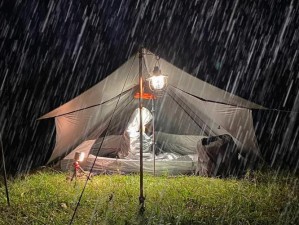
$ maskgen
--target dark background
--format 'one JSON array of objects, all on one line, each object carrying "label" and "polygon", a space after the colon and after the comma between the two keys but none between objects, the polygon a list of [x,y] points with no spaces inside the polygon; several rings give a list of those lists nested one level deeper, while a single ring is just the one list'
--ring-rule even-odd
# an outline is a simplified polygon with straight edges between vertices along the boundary
[{"label": "dark background", "polygon": [[68,101],[97,83],[116,69],[138,50],[138,46],[142,45],[178,67],[199,78],[239,96],[267,107],[273,110],[254,110],[254,120],[259,143],[267,164],[276,169],[286,169],[292,172],[299,172],[298,126],[298,116],[299,106],[299,66],[298,62],[299,16],[298,2],[289,0],[273,1],[219,1],[213,0],[191,1],[123,1],[119,0],[49,1],[16,1],[10,0],[0,2],[0,95],[1,103],[0,126],[8,170],[13,173],[18,172],[26,172],[45,163],[50,155],[55,141],[54,120],[37,121],[37,118]]}]

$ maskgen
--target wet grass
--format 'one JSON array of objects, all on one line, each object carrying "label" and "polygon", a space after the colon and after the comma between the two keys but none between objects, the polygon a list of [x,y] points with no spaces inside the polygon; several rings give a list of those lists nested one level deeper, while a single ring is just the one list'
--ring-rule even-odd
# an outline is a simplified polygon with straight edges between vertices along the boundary
[{"label": "wet grass", "polygon": [[[297,177],[268,172],[266,173],[256,173],[252,176],[241,179],[227,179],[207,178],[192,176],[186,176],[170,177],[166,176],[154,177],[147,174],[144,179],[144,191],[146,198],[146,209],[143,215],[139,214],[138,198],[139,194],[139,175],[102,175],[94,177],[92,181],[89,181],[74,220],[74,224],[299,224],[299,182]],[[48,171],[38,171],[33,174],[17,178],[9,183],[11,206],[7,208],[4,188],[1,183],[0,198],[0,224],[69,224],[75,207],[84,185],[85,180],[70,181],[66,180],[67,174]]]}]

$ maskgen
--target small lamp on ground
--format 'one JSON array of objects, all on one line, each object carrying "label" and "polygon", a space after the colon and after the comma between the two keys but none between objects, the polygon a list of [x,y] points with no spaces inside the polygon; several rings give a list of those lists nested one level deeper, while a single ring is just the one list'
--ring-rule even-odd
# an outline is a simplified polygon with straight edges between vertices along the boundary
[{"label": "small lamp on ground", "polygon": [[83,161],[85,157],[85,153],[83,152],[76,152],[74,158],[75,162],[76,161],[82,162]]},{"label": "small lamp on ground", "polygon": [[84,160],[85,156],[86,155],[82,152],[76,152],[74,156],[73,170],[73,174],[71,178],[71,182],[75,177],[76,180],[79,174],[79,172],[83,172],[85,175],[85,172],[82,167],[81,167],[79,162],[82,162]]}]

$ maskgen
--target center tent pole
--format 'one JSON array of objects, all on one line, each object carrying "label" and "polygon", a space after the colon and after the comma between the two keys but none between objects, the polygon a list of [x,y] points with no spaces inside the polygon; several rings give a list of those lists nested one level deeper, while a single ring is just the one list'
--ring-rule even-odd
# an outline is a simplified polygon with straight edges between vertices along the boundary
[{"label": "center tent pole", "polygon": [[140,141],[140,193],[139,200],[140,208],[140,212],[143,213],[145,209],[144,203],[145,201],[145,199],[143,191],[143,128],[142,113],[143,101],[142,103],[143,90],[143,86],[142,67],[143,49],[144,48],[140,47],[139,52],[139,94],[140,92],[139,103],[140,125],[139,129]]}]

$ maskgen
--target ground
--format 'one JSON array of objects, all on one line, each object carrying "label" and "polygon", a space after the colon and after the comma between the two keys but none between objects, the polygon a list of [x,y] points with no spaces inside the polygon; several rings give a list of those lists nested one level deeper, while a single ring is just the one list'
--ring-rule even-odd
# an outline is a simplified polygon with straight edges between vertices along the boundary
[{"label": "ground", "polygon": [[[172,177],[167,175],[156,177],[149,175],[144,176],[144,190],[146,201],[144,214],[140,216],[138,203],[139,191],[139,175],[103,175],[95,176],[88,181],[75,215],[73,224],[299,224],[299,186],[298,177],[287,174],[277,174],[273,172],[255,172],[253,176],[246,176],[242,179],[229,179],[207,178],[195,176],[180,176]],[[9,181],[11,207],[6,206],[5,190],[2,184],[0,195],[0,224],[69,224],[86,181],[84,177],[71,182],[67,178],[70,173],[64,173],[47,170],[39,170],[32,174],[23,176]]]}]

